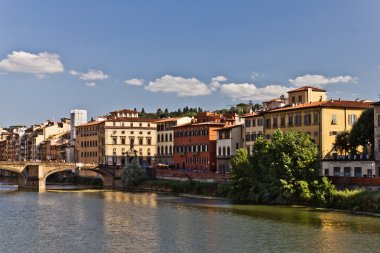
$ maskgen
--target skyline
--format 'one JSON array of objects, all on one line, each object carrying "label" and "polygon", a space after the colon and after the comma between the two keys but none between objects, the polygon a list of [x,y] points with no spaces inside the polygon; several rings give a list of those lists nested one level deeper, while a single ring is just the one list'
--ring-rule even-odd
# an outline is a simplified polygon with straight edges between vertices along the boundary
[{"label": "skyline", "polygon": [[356,1],[334,2],[329,1],[309,2],[300,1],[284,2],[279,1],[251,2],[239,1],[232,3],[219,0],[217,5],[210,1],[193,1],[189,2],[163,1],[158,2],[142,1],[117,2],[111,5],[100,1],[67,2],[51,1],[33,3],[26,1],[0,1],[0,82],[1,88],[0,127],[18,124],[27,125],[68,116],[71,109],[87,109],[90,117],[125,108],[143,108],[148,112],[166,108],[172,111],[187,106],[214,110],[250,100],[256,102],[280,96],[290,89],[306,85],[317,86],[326,89],[330,98],[379,100],[380,91],[377,84],[380,76],[380,18],[377,14],[380,2],[372,0],[361,3]]}]

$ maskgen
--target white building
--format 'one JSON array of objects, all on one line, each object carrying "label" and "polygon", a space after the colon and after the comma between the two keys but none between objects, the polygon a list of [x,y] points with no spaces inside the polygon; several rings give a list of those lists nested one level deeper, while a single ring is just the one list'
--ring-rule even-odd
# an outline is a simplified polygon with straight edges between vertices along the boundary
[{"label": "white building", "polygon": [[233,156],[235,156],[238,149],[243,147],[243,138],[242,140],[243,132],[243,125],[228,125],[216,131],[217,133],[216,149],[217,173],[224,173],[229,172],[231,168],[230,161]]},{"label": "white building", "polygon": [[70,140],[71,140],[75,139],[76,135],[75,130],[75,126],[76,126],[88,123],[87,116],[87,110],[77,109],[73,109],[75,110],[71,110],[70,117],[71,123]]}]

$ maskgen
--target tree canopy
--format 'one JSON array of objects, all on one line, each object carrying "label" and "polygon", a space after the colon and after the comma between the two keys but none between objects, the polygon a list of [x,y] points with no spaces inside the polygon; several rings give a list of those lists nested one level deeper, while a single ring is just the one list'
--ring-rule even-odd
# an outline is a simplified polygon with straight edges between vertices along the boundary
[{"label": "tree canopy", "polygon": [[283,132],[278,129],[273,135],[271,140],[267,140],[261,137],[254,143],[253,155],[248,155],[246,150],[240,149],[232,161],[231,194],[236,200],[249,201],[256,203],[303,203],[313,201],[318,201],[326,204],[330,196],[326,193],[328,188],[333,186],[325,179],[321,180],[319,176],[318,148],[312,141],[309,135],[292,131]]}]

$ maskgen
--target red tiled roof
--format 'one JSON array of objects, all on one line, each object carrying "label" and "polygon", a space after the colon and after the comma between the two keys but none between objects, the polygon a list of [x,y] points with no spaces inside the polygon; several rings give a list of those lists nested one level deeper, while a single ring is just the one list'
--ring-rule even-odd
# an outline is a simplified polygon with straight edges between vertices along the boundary
[{"label": "red tiled roof", "polygon": [[114,118],[110,117],[105,121],[112,122],[120,122],[118,121],[125,122],[152,122],[156,123],[159,119],[144,118],[136,117],[120,117]]},{"label": "red tiled roof", "polygon": [[325,92],[327,91],[316,87],[309,86],[305,86],[300,88],[299,88],[288,91],[287,93],[297,92],[301,91],[305,91],[309,89],[310,87],[312,90],[313,91],[321,92]]},{"label": "red tiled roof", "polygon": [[359,101],[339,100],[330,100],[326,101],[322,101],[307,103],[295,105],[293,106],[291,105],[279,108],[272,109],[265,112],[277,112],[281,111],[294,110],[306,108],[319,107],[328,107],[349,108],[353,108],[364,109],[370,107],[372,103],[370,102]]},{"label": "red tiled roof", "polygon": [[76,127],[80,127],[91,126],[100,124],[106,121],[93,121],[91,122],[90,122],[76,126]]}]

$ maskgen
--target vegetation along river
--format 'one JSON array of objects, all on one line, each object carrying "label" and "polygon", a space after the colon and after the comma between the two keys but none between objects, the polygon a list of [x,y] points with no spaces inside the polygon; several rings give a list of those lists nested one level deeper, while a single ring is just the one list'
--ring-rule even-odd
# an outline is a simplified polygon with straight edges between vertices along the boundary
[{"label": "vegetation along river", "polygon": [[0,252],[380,252],[380,218],[346,213],[318,210],[302,207],[252,206],[234,205],[226,200],[180,197],[150,193],[132,193],[92,190],[67,191],[63,190],[53,190],[42,193],[21,191],[15,191],[13,186],[0,185]]}]

